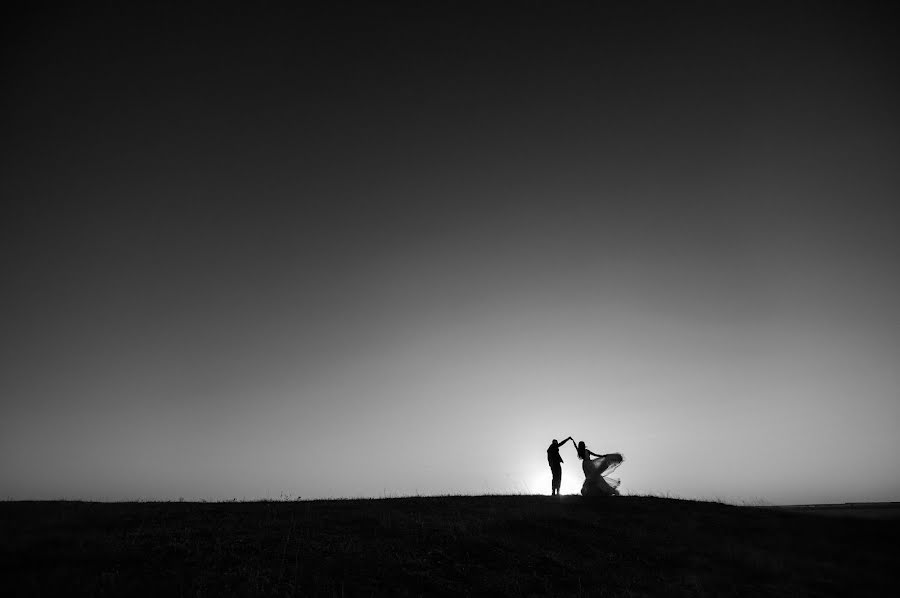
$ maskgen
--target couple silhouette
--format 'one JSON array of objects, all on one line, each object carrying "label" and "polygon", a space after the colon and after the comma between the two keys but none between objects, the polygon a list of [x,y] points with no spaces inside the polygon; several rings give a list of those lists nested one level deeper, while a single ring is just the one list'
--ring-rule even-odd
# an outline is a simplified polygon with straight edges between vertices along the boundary
[{"label": "couple silhouette", "polygon": [[[620,480],[607,477],[605,475],[611,473],[625,460],[620,453],[613,453],[602,455],[594,453],[587,449],[584,441],[579,441],[576,446],[577,455],[582,461],[582,468],[585,478],[581,491],[582,496],[617,496]],[[571,436],[560,442],[554,439],[547,450],[547,456],[552,475],[552,495],[559,495],[562,473],[561,465],[563,461],[558,451],[568,440],[575,444]]]}]

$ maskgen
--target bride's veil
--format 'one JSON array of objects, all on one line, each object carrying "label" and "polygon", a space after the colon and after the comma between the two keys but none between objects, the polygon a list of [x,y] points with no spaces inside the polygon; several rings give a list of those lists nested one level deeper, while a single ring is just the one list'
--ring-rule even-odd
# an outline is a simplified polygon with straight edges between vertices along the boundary
[{"label": "bride's veil", "polygon": [[[595,460],[597,461],[598,474],[605,477],[617,469],[624,459],[620,453],[612,453],[605,455],[603,458]],[[616,483],[613,487],[618,486],[618,479]]]}]

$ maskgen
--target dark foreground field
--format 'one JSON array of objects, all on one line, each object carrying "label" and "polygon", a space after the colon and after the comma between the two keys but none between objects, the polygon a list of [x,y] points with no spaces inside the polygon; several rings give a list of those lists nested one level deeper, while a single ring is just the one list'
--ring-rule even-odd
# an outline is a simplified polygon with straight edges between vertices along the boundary
[{"label": "dark foreground field", "polygon": [[630,596],[872,596],[895,595],[900,583],[900,518],[856,518],[658,498],[628,497],[586,501],[580,497],[470,496],[299,502],[210,503],[0,502],[1,590],[4,595],[189,596],[251,595],[350,596],[389,595]]}]

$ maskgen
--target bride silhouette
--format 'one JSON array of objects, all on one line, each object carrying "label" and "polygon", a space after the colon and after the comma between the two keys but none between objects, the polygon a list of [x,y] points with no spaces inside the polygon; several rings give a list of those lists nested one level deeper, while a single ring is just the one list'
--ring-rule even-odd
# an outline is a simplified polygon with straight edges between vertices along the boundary
[{"label": "bride silhouette", "polygon": [[602,455],[594,453],[587,449],[584,441],[580,441],[577,446],[577,454],[582,461],[582,467],[585,477],[581,492],[582,496],[618,496],[619,492],[615,489],[620,485],[620,480],[605,476],[611,473],[624,461],[623,455],[616,453]]}]

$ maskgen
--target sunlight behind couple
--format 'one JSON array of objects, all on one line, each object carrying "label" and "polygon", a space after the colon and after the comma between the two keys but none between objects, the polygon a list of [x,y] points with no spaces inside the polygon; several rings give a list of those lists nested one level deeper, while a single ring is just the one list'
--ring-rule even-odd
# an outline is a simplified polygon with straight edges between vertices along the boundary
[{"label": "sunlight behind couple", "polygon": [[[551,484],[551,475],[545,464],[541,470],[537,469],[530,475],[525,483],[526,487],[524,491],[527,494],[544,495],[548,495]],[[583,482],[583,477],[580,470],[573,467],[566,469],[569,464],[568,460],[563,465],[563,474],[560,489],[560,495],[580,495],[581,486]],[[623,494],[624,485],[619,488],[621,493]]]}]

